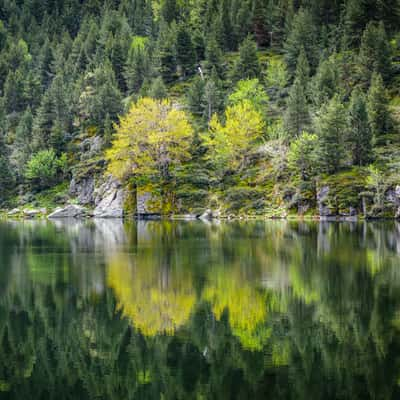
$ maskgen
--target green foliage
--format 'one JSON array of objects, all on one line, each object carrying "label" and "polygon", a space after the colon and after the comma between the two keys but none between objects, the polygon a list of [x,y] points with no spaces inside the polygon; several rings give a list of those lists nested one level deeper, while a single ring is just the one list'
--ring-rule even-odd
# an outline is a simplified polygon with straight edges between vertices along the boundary
[{"label": "green foliage", "polygon": [[44,189],[51,186],[58,180],[60,176],[65,176],[67,165],[67,160],[65,154],[58,158],[53,150],[42,150],[32,156],[26,165],[25,178],[29,181],[31,185],[40,189]]},{"label": "green foliage", "polygon": [[288,81],[288,77],[287,68],[285,62],[279,58],[271,58],[268,62],[268,66],[266,74],[266,82],[269,88],[277,88],[281,90],[286,87]]},{"label": "green foliage", "polygon": [[318,136],[314,134],[310,134],[304,131],[297,139],[292,142],[287,156],[289,168],[304,181],[307,181],[315,175],[318,169],[317,167],[318,157],[317,151],[318,147]]},{"label": "green foliage", "polygon": [[264,115],[267,113],[267,109],[269,98],[264,88],[260,83],[258,79],[250,79],[246,80],[242,80],[237,83],[233,91],[230,95],[228,99],[228,104],[233,105],[239,104],[244,101],[248,101],[251,103],[255,110]]},{"label": "green foliage", "polygon": [[[80,160],[92,155],[76,153],[77,145],[90,135],[100,144],[96,152],[98,166],[94,174],[100,174],[105,166],[103,150],[112,144],[118,118],[129,112],[129,105],[141,98],[168,99],[178,111],[187,108],[187,119],[192,120],[196,138],[209,137],[220,131],[219,153],[214,151],[216,143],[203,142],[184,152],[187,156],[162,176],[172,181],[182,175],[182,193],[189,193],[184,203],[188,205],[196,190],[201,190],[202,207],[207,201],[206,189],[190,181],[190,173],[202,175],[208,169],[210,182],[219,182],[224,175],[224,190],[234,193],[237,186],[249,182],[269,199],[280,199],[282,187],[290,187],[297,193],[305,193],[302,184],[311,188],[314,174],[287,164],[286,153],[299,157],[301,147],[308,148],[310,138],[301,134],[305,131],[318,135],[318,160],[324,173],[336,174],[340,168],[367,164],[374,160],[393,177],[396,157],[398,108],[393,98],[398,95],[399,9],[397,2],[351,0],[344,2],[317,1],[215,0],[112,0],[70,1],[6,0],[0,8],[0,132],[2,139],[0,154],[4,179],[2,186],[15,193],[23,187],[26,166],[31,156],[43,150],[53,150],[57,157],[66,152],[75,173],[79,175]],[[236,148],[231,142],[234,134],[241,138],[251,124],[246,117],[250,110],[245,108],[243,122],[237,114],[232,125],[227,117],[231,109],[247,103],[256,114],[256,125],[261,114],[263,121],[258,138]],[[337,118],[323,116],[334,100],[337,104]],[[140,175],[145,180],[158,180],[160,175],[153,172]],[[279,142],[279,157],[263,154],[266,149],[276,149]],[[339,125],[341,135],[333,134],[332,125]],[[219,158],[224,152],[230,154],[221,165]],[[210,198],[216,197],[211,183]]]},{"label": "green foliage", "polygon": [[384,143],[385,135],[389,133],[392,127],[392,123],[388,107],[389,102],[387,92],[384,86],[382,76],[376,73],[372,77],[371,85],[368,94],[368,114],[374,140],[377,145]]},{"label": "green foliage", "polygon": [[286,111],[284,117],[284,126],[287,133],[290,138],[296,137],[306,128],[310,121],[309,109],[308,106],[304,87],[301,82],[301,80],[296,78],[290,90],[289,95],[287,101],[287,106]]},{"label": "green foliage", "polygon": [[316,66],[318,61],[318,54],[317,35],[314,22],[313,21],[312,16],[308,10],[304,9],[300,9],[291,23],[289,34],[284,45],[285,55],[285,59],[290,73],[295,74],[297,63],[302,49],[304,47],[305,55],[313,70]]},{"label": "green foliage", "polygon": [[241,44],[239,47],[239,58],[235,64],[232,76],[233,80],[237,81],[241,79],[247,79],[258,78],[260,75],[260,65],[257,52],[257,45],[249,35]]},{"label": "green foliage", "polygon": [[366,98],[360,89],[358,87],[353,91],[349,107],[349,142],[351,146],[353,164],[361,166],[368,164],[372,159],[372,135],[369,123]]},{"label": "green foliage", "polygon": [[321,171],[330,174],[337,172],[343,165],[345,157],[344,141],[347,126],[346,115],[346,111],[338,96],[336,96],[320,109],[315,122],[315,130],[319,138],[318,155],[318,163]]},{"label": "green foliage", "polygon": [[189,156],[188,151],[193,132],[185,112],[176,109],[169,100],[158,100],[147,98],[142,98],[132,105],[127,115],[121,117],[115,133],[112,147],[107,151],[108,171],[120,179],[126,179],[134,177],[143,182],[151,180],[152,177],[164,183],[170,180],[175,166]]},{"label": "green foliage", "polygon": [[366,27],[362,37],[359,55],[359,59],[360,77],[363,82],[370,83],[373,72],[380,74],[386,82],[390,78],[391,72],[391,51],[388,39],[387,38],[384,26],[382,22],[378,24],[370,22]]}]

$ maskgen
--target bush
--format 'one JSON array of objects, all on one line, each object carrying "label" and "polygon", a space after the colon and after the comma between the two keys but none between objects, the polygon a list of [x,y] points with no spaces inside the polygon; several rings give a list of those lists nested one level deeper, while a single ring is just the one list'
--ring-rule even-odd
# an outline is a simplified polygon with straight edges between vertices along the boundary
[{"label": "bush", "polygon": [[43,189],[50,187],[58,182],[59,178],[64,176],[66,171],[67,163],[66,155],[64,154],[59,157],[57,157],[53,149],[48,150],[43,150],[33,155],[26,165],[25,174],[25,178],[29,181],[31,185]]}]

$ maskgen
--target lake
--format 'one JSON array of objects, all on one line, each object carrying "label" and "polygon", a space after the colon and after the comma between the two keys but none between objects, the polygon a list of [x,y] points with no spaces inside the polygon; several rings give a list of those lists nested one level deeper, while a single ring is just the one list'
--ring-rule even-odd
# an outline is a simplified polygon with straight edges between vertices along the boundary
[{"label": "lake", "polygon": [[0,223],[0,399],[316,399],[400,399],[400,224],[395,222],[353,223],[327,223],[278,221],[209,223],[197,222],[131,222],[94,220],[88,221],[33,221]]}]

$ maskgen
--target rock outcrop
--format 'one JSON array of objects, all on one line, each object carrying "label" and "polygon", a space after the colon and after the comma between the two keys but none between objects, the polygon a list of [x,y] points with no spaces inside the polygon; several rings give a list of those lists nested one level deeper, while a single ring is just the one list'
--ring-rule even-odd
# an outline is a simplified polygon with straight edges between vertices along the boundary
[{"label": "rock outcrop", "polygon": [[317,194],[317,198],[318,212],[320,217],[324,219],[330,218],[336,216],[336,213],[330,209],[329,204],[328,206],[329,192],[330,190],[328,186],[323,186],[318,190]]},{"label": "rock outcrop", "polygon": [[123,218],[124,214],[124,207],[125,191],[120,182],[111,176],[109,176],[106,182],[97,189],[95,193],[95,209],[93,214],[95,218]]},{"label": "rock outcrop", "polygon": [[93,204],[94,200],[95,180],[93,176],[89,176],[79,179],[73,177],[70,184],[69,192],[70,196],[76,197],[79,204],[84,205]]},{"label": "rock outcrop", "polygon": [[89,214],[86,208],[76,205],[69,205],[63,208],[59,207],[52,213],[48,216],[49,219],[70,218],[83,218],[87,216],[89,216]]}]

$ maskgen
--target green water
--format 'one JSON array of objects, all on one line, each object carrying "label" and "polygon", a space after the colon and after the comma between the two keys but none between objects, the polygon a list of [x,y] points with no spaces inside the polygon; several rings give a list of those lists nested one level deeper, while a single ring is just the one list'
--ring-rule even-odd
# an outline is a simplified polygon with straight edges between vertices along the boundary
[{"label": "green water", "polygon": [[124,224],[118,221],[63,222],[31,222],[0,222],[0,399],[325,399],[400,399],[400,225],[396,223],[351,223],[331,224],[276,222],[206,224],[201,222],[144,222]]}]

